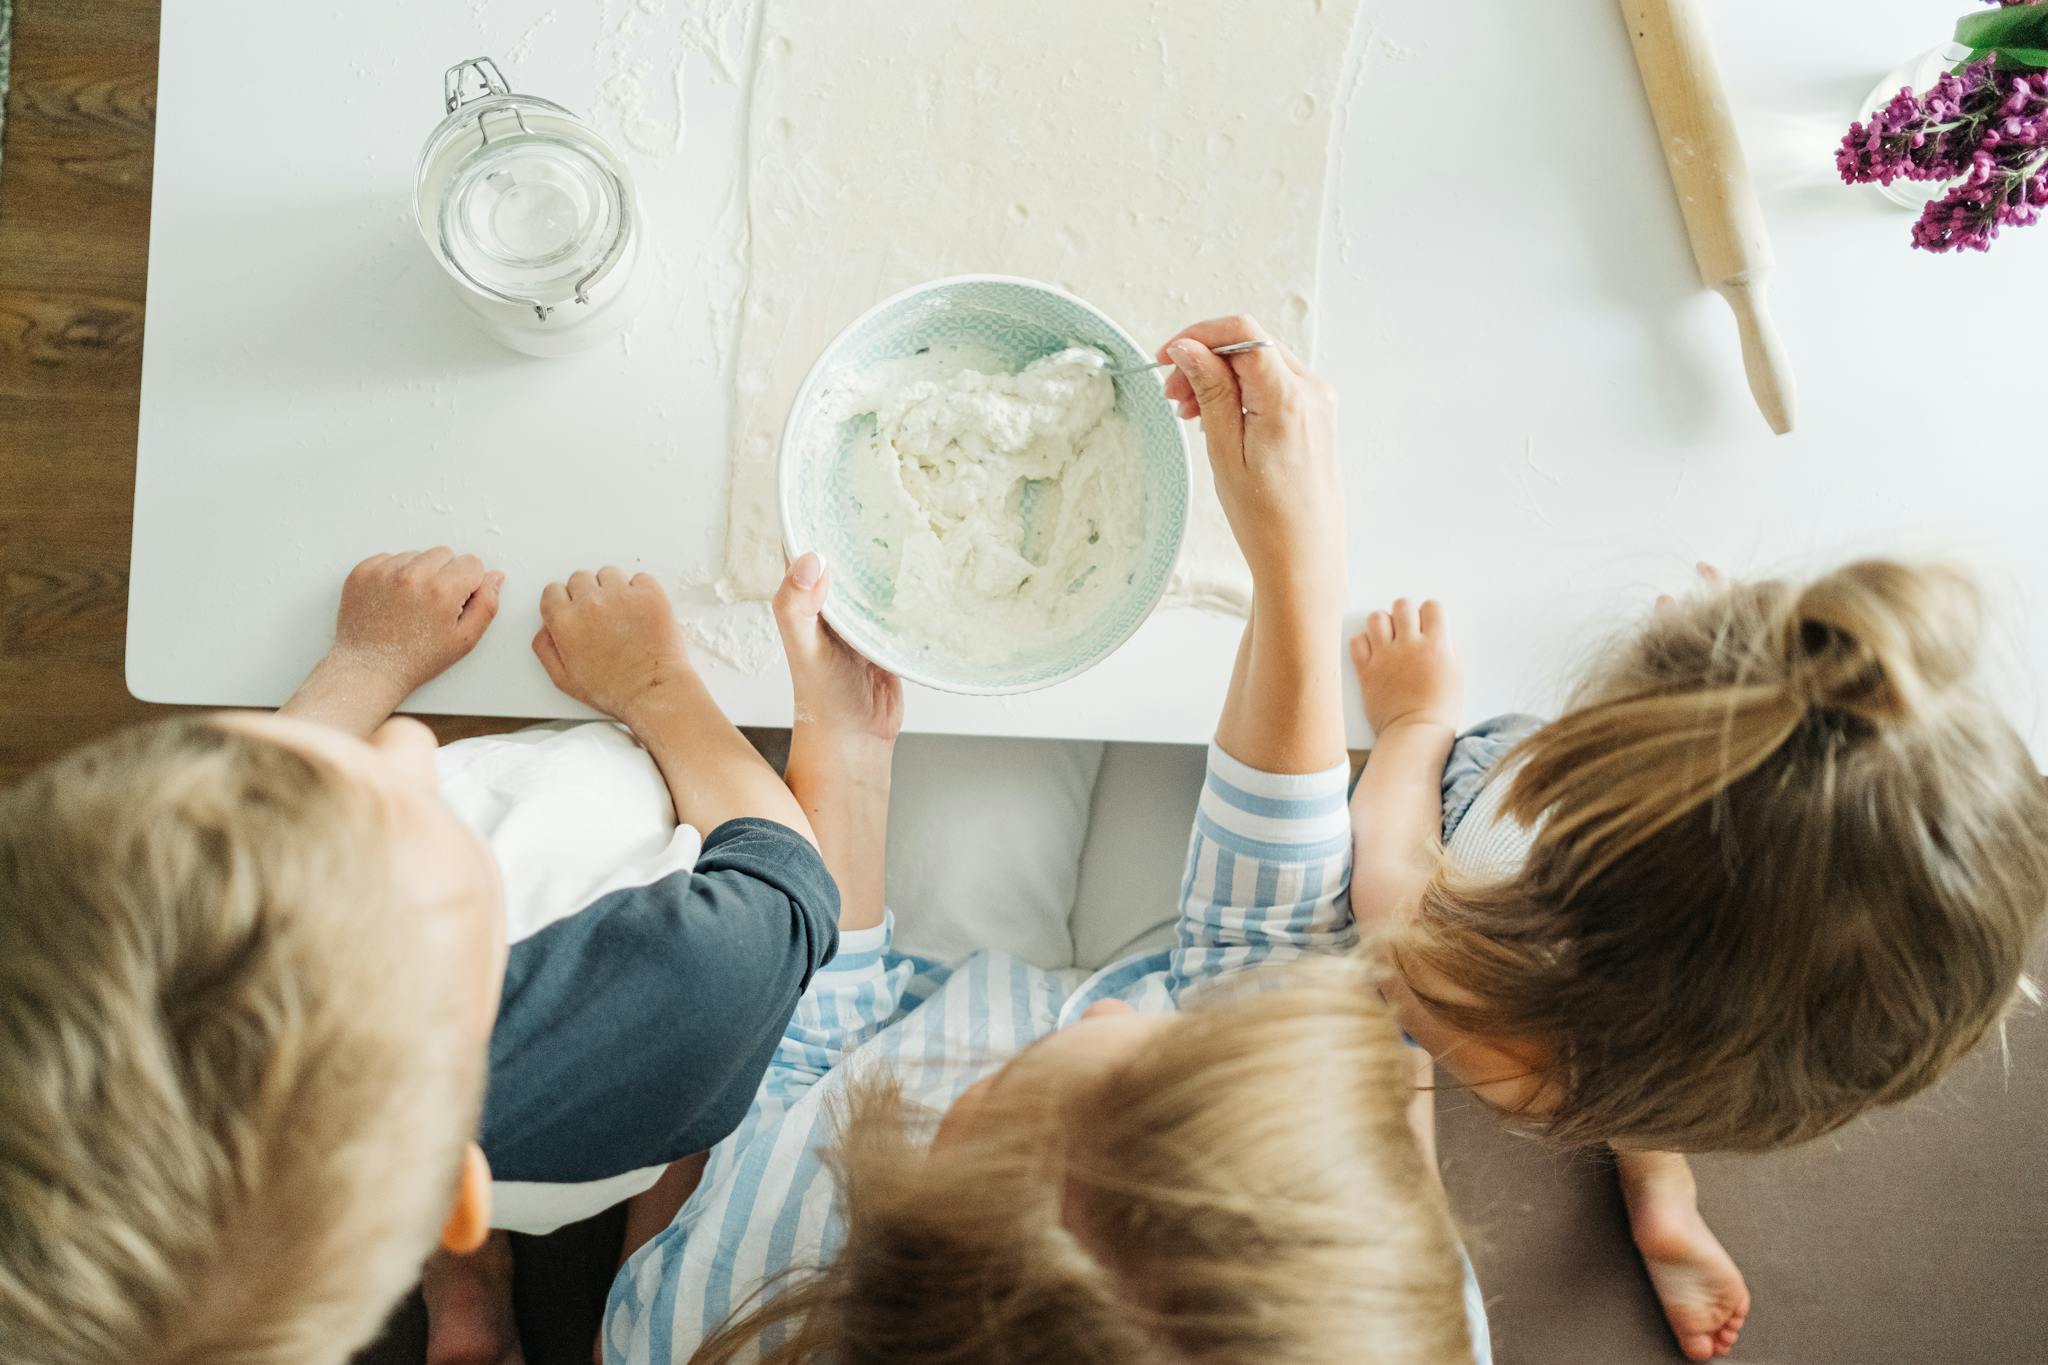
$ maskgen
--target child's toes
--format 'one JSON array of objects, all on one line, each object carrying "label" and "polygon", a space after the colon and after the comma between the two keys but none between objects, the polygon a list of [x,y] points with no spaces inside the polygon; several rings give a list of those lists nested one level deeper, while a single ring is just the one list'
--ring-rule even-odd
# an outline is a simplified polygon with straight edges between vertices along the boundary
[{"label": "child's toes", "polygon": [[1366,620],[1364,634],[1374,649],[1391,644],[1394,637],[1393,617],[1387,611],[1373,612]]},{"label": "child's toes", "polygon": [[1439,602],[1432,599],[1423,602],[1419,610],[1419,622],[1422,632],[1428,635],[1435,636],[1443,634],[1447,624],[1444,610]]},{"label": "child's toes", "polygon": [[1368,630],[1362,629],[1348,642],[1355,670],[1362,675],[1368,667],[1372,654],[1372,643]]}]

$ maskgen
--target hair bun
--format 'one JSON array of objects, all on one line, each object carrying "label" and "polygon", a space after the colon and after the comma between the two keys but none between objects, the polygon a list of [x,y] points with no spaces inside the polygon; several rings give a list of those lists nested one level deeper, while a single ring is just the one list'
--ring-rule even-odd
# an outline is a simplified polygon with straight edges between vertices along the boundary
[{"label": "hair bun", "polygon": [[1971,577],[1950,566],[1911,566],[1884,559],[1853,563],[1811,584],[1794,601],[1787,633],[1788,685],[1812,708],[1842,712],[1872,724],[1891,725],[1906,722],[1974,672],[1982,629],[1982,600]]}]

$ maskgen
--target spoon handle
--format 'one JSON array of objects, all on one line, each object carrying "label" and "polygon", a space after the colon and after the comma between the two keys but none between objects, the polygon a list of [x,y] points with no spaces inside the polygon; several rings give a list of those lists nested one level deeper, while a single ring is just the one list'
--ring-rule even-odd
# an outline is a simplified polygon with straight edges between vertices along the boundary
[{"label": "spoon handle", "polygon": [[[1231,344],[1215,348],[1212,353],[1218,356],[1227,356],[1248,353],[1270,348],[1276,343],[1266,340],[1255,340]],[[1138,374],[1169,367],[1173,362],[1159,362],[1121,369],[1110,370],[1109,374],[1112,378]]]}]

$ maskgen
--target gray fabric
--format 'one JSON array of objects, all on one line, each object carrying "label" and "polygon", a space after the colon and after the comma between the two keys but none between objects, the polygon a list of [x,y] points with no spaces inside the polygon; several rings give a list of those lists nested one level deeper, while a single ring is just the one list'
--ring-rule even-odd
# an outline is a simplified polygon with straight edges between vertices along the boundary
[{"label": "gray fabric", "polygon": [[1545,723],[1538,717],[1510,713],[1478,724],[1457,739],[1442,779],[1442,841],[1448,846],[1484,786],[1491,771],[1512,748]]}]

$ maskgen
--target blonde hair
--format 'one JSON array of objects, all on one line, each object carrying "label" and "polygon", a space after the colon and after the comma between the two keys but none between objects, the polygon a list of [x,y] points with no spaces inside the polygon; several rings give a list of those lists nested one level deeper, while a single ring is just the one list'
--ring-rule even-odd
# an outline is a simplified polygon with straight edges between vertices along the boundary
[{"label": "blonde hair", "polygon": [[46,768],[0,798],[0,1311],[0,1356],[50,1365],[340,1361],[371,1337],[414,1278],[447,1215],[480,1105],[482,1049],[439,954],[421,952],[384,846],[383,803],[328,767],[290,749],[203,719],[180,719],[120,733]]},{"label": "blonde hair", "polygon": [[856,1364],[1117,1362],[1121,1365],[1353,1365],[1439,1365],[1471,1361],[1460,1254],[1438,1183],[1425,1164],[1403,1112],[1415,1089],[1415,1064],[1360,964],[1324,961],[1288,971],[1280,988],[1241,993],[1189,1012],[1090,1094],[1040,1092],[1022,1072],[1002,1077],[974,1129],[938,1146],[892,1082],[865,1080],[850,1092],[830,1161],[844,1204],[845,1242],[830,1264],[774,1282],[692,1356],[696,1365],[760,1358],[775,1365],[827,1360]]},{"label": "blonde hair", "polygon": [[1475,884],[1446,867],[1423,894],[1413,930],[1394,950],[1408,980],[1449,983],[1454,997],[1418,992],[1447,1023],[1484,1036],[1538,1042],[1555,1056],[1541,1130],[1564,1142],[1616,1141],[1671,1150],[1766,1149],[1804,1141],[1928,1086],[1997,1024],[2021,985],[2026,952],[2048,909],[2048,798],[2024,743],[1974,683],[1983,613],[1973,582],[1957,571],[1874,561],[1851,564],[1801,589],[1775,581],[1736,586],[1660,614],[1595,672],[1576,707],[1514,750],[1505,812],[1539,831],[1527,863],[1508,880]]}]

